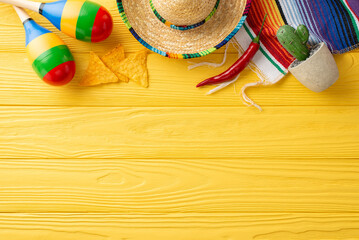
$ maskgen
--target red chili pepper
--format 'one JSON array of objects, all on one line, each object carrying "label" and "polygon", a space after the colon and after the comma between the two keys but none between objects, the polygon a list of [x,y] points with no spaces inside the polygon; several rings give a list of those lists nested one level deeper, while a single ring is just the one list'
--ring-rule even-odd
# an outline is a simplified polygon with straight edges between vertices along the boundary
[{"label": "red chili pepper", "polygon": [[249,63],[253,58],[259,49],[260,47],[260,37],[267,15],[268,14],[266,14],[263,21],[262,26],[259,33],[257,37],[253,39],[252,43],[249,46],[249,47],[245,52],[229,69],[222,73],[216,76],[207,79],[198,84],[196,87],[201,87],[206,85],[210,85],[222,83],[233,79],[242,71],[247,67]]}]

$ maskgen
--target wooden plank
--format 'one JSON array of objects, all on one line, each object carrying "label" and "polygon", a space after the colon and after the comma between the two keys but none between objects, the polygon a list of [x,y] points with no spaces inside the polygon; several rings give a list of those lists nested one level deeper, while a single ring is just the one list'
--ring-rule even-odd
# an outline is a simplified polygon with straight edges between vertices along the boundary
[{"label": "wooden plank", "polygon": [[98,240],[123,240],[127,239],[140,240],[146,239],[201,240],[235,239],[248,240],[301,240],[314,239],[318,240],[337,239],[356,239],[359,234],[359,219],[357,215],[349,214],[289,214],[285,213],[279,214],[181,214],[147,215],[86,214],[8,214],[0,213],[0,234],[3,239],[19,240],[32,239],[71,240],[75,239]]},{"label": "wooden plank", "polygon": [[[113,32],[109,38],[100,43],[88,43],[79,41],[68,36],[62,33],[58,30],[44,17],[34,12],[28,11],[29,15],[39,24],[56,33],[61,37],[74,53],[86,53],[91,50],[98,52],[104,52],[109,50],[120,43],[124,46],[127,52],[134,52],[144,47],[133,37],[121,19],[117,7],[116,1],[108,0],[101,0],[101,4],[107,8],[112,15],[114,24]],[[0,51],[11,52],[25,52],[24,44],[25,42],[25,35],[23,27],[20,21],[11,6],[2,4],[0,6],[0,29],[6,29],[6,31],[0,31]],[[231,52],[236,52],[233,48]]]},{"label": "wooden plank", "polygon": [[[62,33],[58,30],[44,17],[34,12],[28,11],[29,14],[36,22],[54,32],[60,36],[74,53],[82,53],[87,52],[90,50],[100,52],[108,51],[119,43],[125,46],[127,52],[133,52],[142,48],[142,45],[138,43],[123,23],[118,12],[116,1],[108,0],[101,0],[101,4],[107,8],[113,17],[114,26],[112,35],[105,41],[100,44],[97,44],[81,42]],[[24,46],[25,36],[22,24],[21,23],[11,6],[2,4],[0,6],[0,29],[6,29],[6,31],[0,31],[0,51],[21,52],[25,51]],[[230,49],[230,53],[236,53],[235,49]],[[222,51],[216,51],[214,54],[224,52]],[[356,48],[355,52],[359,52]],[[50,0],[42,2],[49,2]]]},{"label": "wooden plank", "polygon": [[[101,0],[101,4],[107,8],[113,17],[114,26],[113,31],[110,37],[101,43],[88,43],[79,41],[62,33],[55,27],[44,17],[36,13],[29,11],[27,11],[32,18],[40,25],[54,32],[59,35],[74,53],[86,53],[90,51],[102,52],[103,53],[113,48],[120,43],[124,46],[127,52],[134,52],[144,48],[131,34],[123,22],[118,12],[116,1],[106,0]],[[0,52],[25,52],[24,43],[25,45],[25,33],[22,25],[18,17],[15,13],[11,6],[2,4],[0,7],[0,29],[6,29],[6,31],[0,31]],[[229,52],[236,53],[235,49],[231,49]],[[214,53],[223,53],[223,50],[217,51]],[[8,14],[9,12],[13,12],[13,14]]]},{"label": "wooden plank", "polygon": [[310,160],[306,159],[277,160],[273,159],[250,159],[246,160],[232,159],[215,159],[211,160],[197,159],[140,160],[136,159],[34,159],[2,159],[0,171],[0,212],[86,212],[106,212],[127,214],[180,213],[277,213],[282,212],[301,213],[328,213],[359,212],[359,164],[357,159]]},{"label": "wooden plank", "polygon": [[[113,17],[114,23],[114,29],[112,35],[107,39],[99,44],[88,43],[79,41],[68,36],[62,33],[58,30],[44,17],[34,12],[28,11],[29,15],[39,24],[48,29],[54,32],[60,36],[70,48],[74,52],[88,52],[89,50],[98,51],[104,51],[114,47],[119,43],[123,44],[129,52],[135,51],[141,48],[141,44],[139,44],[127,29],[120,17],[116,5],[116,1],[106,0],[101,0],[101,4],[107,8]],[[25,43],[25,33],[22,25],[18,17],[12,7],[8,5],[0,4],[0,29],[6,29],[6,31],[0,31],[0,51],[21,52],[25,51],[24,45]]]},{"label": "wooden plank", "polygon": [[[150,88],[144,89],[132,83],[111,84],[97,87],[87,88],[78,87],[78,81],[82,77],[88,62],[88,54],[76,53],[75,57],[78,69],[76,77],[70,85],[65,87],[53,87],[42,82],[32,70],[25,53],[18,53],[0,52],[0,105],[8,105],[75,106],[209,106],[243,106],[241,99],[232,86],[212,96],[204,96],[210,88],[199,89],[195,88],[196,83],[208,77],[224,71],[235,59],[237,55],[231,54],[225,66],[218,69],[211,69],[205,66],[191,71],[187,70],[188,63],[184,60],[168,59],[155,54],[150,54],[148,63],[150,78]],[[335,57],[340,67],[341,77],[337,84],[330,89],[320,94],[314,93],[307,89],[291,76],[286,77],[282,82],[274,86],[248,89],[248,93],[255,101],[263,106],[319,106],[328,105],[337,106],[348,105],[359,106],[359,53],[349,53]],[[245,83],[259,81],[254,73],[247,69],[242,74],[242,78],[236,85],[237,93]],[[219,55],[211,55],[202,59],[204,61],[221,62]]]},{"label": "wooden plank", "polygon": [[359,154],[359,143],[358,139],[359,129],[357,122],[359,111],[358,107],[340,106],[342,107],[270,107],[261,114],[246,107],[206,108],[201,107],[161,108],[148,107],[142,108],[98,107],[0,107],[0,156],[4,158],[154,158],[185,158],[189,159],[198,158],[255,158],[269,157],[286,159],[291,158],[304,158],[308,157],[324,159],[333,158],[357,158]]}]

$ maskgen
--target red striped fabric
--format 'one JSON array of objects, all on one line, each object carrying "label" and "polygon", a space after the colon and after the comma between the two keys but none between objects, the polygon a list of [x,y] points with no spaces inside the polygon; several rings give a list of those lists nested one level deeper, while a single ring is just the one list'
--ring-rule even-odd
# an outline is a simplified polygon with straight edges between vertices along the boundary
[{"label": "red striped fabric", "polygon": [[263,19],[266,13],[268,13],[268,17],[266,21],[265,26],[261,38],[261,42],[278,62],[282,64],[287,69],[293,60],[293,57],[286,51],[285,51],[276,38],[276,33],[280,26],[285,24],[280,14],[276,1],[272,0],[260,1],[252,1],[252,6],[247,21],[248,24],[257,35],[258,33]]}]

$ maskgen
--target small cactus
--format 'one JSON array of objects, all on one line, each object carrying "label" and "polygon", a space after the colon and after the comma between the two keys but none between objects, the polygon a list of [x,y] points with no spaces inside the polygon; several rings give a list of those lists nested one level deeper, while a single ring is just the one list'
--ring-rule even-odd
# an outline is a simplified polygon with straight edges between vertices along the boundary
[{"label": "small cactus", "polygon": [[297,29],[295,29],[292,27],[288,25],[284,25],[279,29],[277,33],[277,37],[282,46],[292,55],[297,59],[300,61],[304,61],[308,58],[310,54],[310,50],[308,49],[307,44],[309,37],[309,32],[306,26],[304,25],[299,25]]}]

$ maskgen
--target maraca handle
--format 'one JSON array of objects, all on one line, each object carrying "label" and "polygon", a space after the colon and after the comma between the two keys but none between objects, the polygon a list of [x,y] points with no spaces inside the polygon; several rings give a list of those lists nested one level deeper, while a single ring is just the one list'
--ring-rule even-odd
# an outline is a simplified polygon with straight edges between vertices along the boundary
[{"label": "maraca handle", "polygon": [[26,0],[0,0],[0,2],[9,4],[24,8],[37,12],[39,12],[40,7],[42,3],[38,2],[34,2]]},{"label": "maraca handle", "polygon": [[28,19],[30,19],[30,17],[25,10],[16,6],[13,6],[13,7],[18,15],[22,23]]}]

